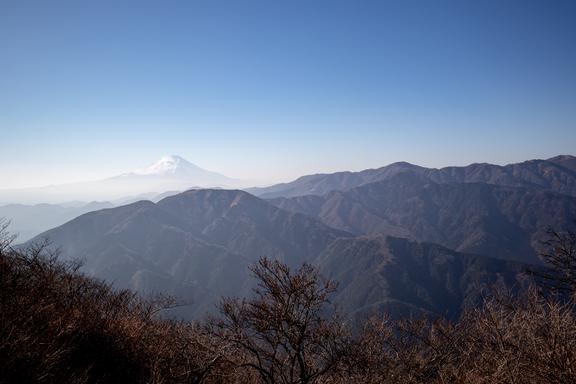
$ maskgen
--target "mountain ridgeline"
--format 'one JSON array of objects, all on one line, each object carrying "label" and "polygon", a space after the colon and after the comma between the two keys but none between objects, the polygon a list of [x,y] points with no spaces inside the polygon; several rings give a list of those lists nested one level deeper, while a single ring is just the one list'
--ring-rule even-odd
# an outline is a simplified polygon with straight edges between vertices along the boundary
[{"label": "mountain ridgeline", "polygon": [[87,213],[40,235],[31,241],[47,238],[60,250],[62,259],[81,259],[86,273],[109,281],[119,288],[131,288],[143,293],[164,292],[191,304],[179,309],[179,314],[186,317],[197,317],[212,311],[222,296],[249,296],[254,285],[247,267],[263,256],[279,259],[294,268],[305,262],[318,266],[323,275],[341,282],[334,300],[351,317],[362,318],[376,312],[386,311],[396,315],[416,314],[457,316],[464,306],[475,303],[482,293],[495,283],[514,288],[523,282],[526,265],[540,263],[538,252],[549,228],[560,230],[573,228],[576,215],[576,164],[574,156],[561,156],[547,160],[536,160],[504,166],[483,164],[434,170],[399,162],[377,170],[308,176],[287,184],[250,191],[260,196],[237,190],[205,189],[188,191],[154,202],[142,201],[123,206]]},{"label": "mountain ridgeline", "polygon": [[257,196],[264,198],[287,197],[310,195],[320,195],[337,190],[345,190],[374,182],[387,180],[401,173],[409,173],[418,175],[432,182],[441,183],[484,183],[505,186],[535,188],[553,191],[569,195],[576,196],[576,156],[562,155],[545,160],[533,160],[502,166],[482,163],[461,167],[447,167],[439,169],[427,168],[404,162],[400,162],[376,169],[370,169],[359,172],[341,172],[330,174],[321,174],[304,176],[292,182],[264,188],[254,188],[249,191]]}]

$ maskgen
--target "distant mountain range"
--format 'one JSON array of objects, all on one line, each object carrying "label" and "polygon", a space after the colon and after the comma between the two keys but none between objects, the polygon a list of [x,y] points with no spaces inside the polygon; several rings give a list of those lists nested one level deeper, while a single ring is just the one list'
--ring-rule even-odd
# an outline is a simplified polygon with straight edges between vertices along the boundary
[{"label": "distant mountain range", "polygon": [[401,173],[409,172],[420,176],[432,182],[441,183],[484,183],[505,186],[535,188],[554,191],[560,193],[576,196],[576,157],[568,155],[563,155],[544,160],[532,160],[520,163],[503,166],[488,164],[474,164],[462,167],[448,167],[439,169],[427,168],[403,162],[394,163],[381,168],[365,170],[360,172],[341,172],[330,174],[321,174],[304,176],[292,182],[264,188],[252,188],[247,191],[262,198],[291,197],[310,195],[322,195],[335,190],[346,190],[370,183],[387,180]]},{"label": "distant mountain range", "polygon": [[45,203],[58,204],[69,201],[106,201],[115,200],[146,193],[162,193],[168,191],[182,191],[193,188],[233,188],[245,186],[245,182],[227,177],[220,174],[203,169],[191,163],[179,156],[172,155],[163,157],[155,163],[147,167],[117,176],[101,180],[23,189],[0,189],[0,201],[4,203],[31,204]]},{"label": "distant mountain range", "polygon": [[549,228],[568,228],[576,226],[576,196],[565,195],[541,188],[510,187],[481,183],[435,183],[416,172],[407,171],[384,180],[341,191],[333,191],[324,195],[312,195],[289,198],[280,198],[269,200],[277,206],[292,211],[306,214],[318,218],[331,227],[347,231],[356,235],[392,234],[421,241],[432,242],[463,252],[482,254],[499,258],[534,263],[539,261],[537,254]]},{"label": "distant mountain range", "polygon": [[78,201],[62,203],[63,204],[36,204],[32,205],[20,204],[14,204],[0,205],[0,218],[5,218],[10,220],[10,229],[17,237],[18,241],[23,242],[49,229],[56,227],[85,213],[102,209],[115,207],[143,200],[149,200],[155,202],[167,197],[181,192],[176,191],[170,191],[162,193],[148,193],[135,196],[128,196],[117,200],[97,202],[97,201],[87,203]]},{"label": "distant mountain range", "polygon": [[17,204],[11,204],[0,206],[0,218],[6,218],[10,220],[10,229],[14,234],[18,236],[18,241],[25,241],[37,235],[42,232],[66,222],[85,213],[115,206],[109,202],[93,202],[91,203],[70,206],[68,205],[44,204],[29,205]]},{"label": "distant mountain range", "polygon": [[161,292],[170,293],[192,304],[181,310],[181,315],[194,318],[212,310],[222,295],[248,296],[254,283],[249,277],[247,266],[262,256],[278,258],[294,268],[304,262],[315,264],[324,275],[341,282],[334,301],[354,319],[374,312],[387,311],[397,314],[445,314],[455,317],[465,304],[475,302],[481,293],[495,283],[510,287],[523,283],[522,271],[528,263],[539,263],[538,249],[549,227],[559,230],[573,228],[576,211],[574,156],[562,156],[547,160],[537,160],[505,166],[482,164],[436,170],[398,163],[383,168],[355,173],[307,176],[288,184],[257,190],[261,197],[237,190],[210,189],[186,191],[154,202],[144,201],[84,214],[35,238],[47,237],[61,250],[64,259],[83,259],[85,272],[112,282],[117,287],[137,289],[141,293]]}]

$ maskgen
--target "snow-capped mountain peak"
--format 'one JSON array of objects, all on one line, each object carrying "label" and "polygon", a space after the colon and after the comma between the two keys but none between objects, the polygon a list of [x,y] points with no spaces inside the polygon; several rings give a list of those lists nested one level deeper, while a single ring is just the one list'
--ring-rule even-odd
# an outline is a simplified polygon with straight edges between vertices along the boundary
[{"label": "snow-capped mountain peak", "polygon": [[159,160],[153,164],[147,167],[134,171],[134,174],[141,175],[153,175],[174,174],[179,170],[185,168],[198,168],[186,160],[179,156],[175,155],[167,155],[169,156],[164,156]]},{"label": "snow-capped mountain peak", "polygon": [[[231,179],[221,174],[204,169],[196,165],[177,155],[164,156],[150,166],[120,176],[124,182],[138,183],[142,182],[157,185],[163,185],[161,191],[170,190],[180,190],[192,187],[231,187],[239,185],[239,180]],[[146,191],[153,191],[152,186],[145,188]]]}]

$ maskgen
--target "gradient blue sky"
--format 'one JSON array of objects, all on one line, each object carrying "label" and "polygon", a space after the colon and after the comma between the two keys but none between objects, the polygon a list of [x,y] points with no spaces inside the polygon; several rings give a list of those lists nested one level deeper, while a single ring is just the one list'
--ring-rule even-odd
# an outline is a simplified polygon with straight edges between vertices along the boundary
[{"label": "gradient blue sky", "polygon": [[576,152],[576,0],[495,0],[253,1],[249,0],[163,1],[52,1],[3,0],[0,7],[0,188],[16,187],[99,178],[141,167],[166,154],[178,154],[199,165],[238,178],[266,181],[287,180],[307,173],[364,169],[402,160],[433,167],[481,162],[504,163]]}]

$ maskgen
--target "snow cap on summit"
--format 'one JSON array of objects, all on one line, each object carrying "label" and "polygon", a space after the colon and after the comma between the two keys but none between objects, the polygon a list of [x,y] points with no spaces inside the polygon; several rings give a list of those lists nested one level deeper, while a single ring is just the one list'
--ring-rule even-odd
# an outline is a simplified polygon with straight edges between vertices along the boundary
[{"label": "snow cap on summit", "polygon": [[197,168],[179,155],[167,155],[148,167],[137,170],[133,173],[140,175],[150,175],[171,174],[175,173],[179,168],[185,167],[187,168],[192,167]]}]

